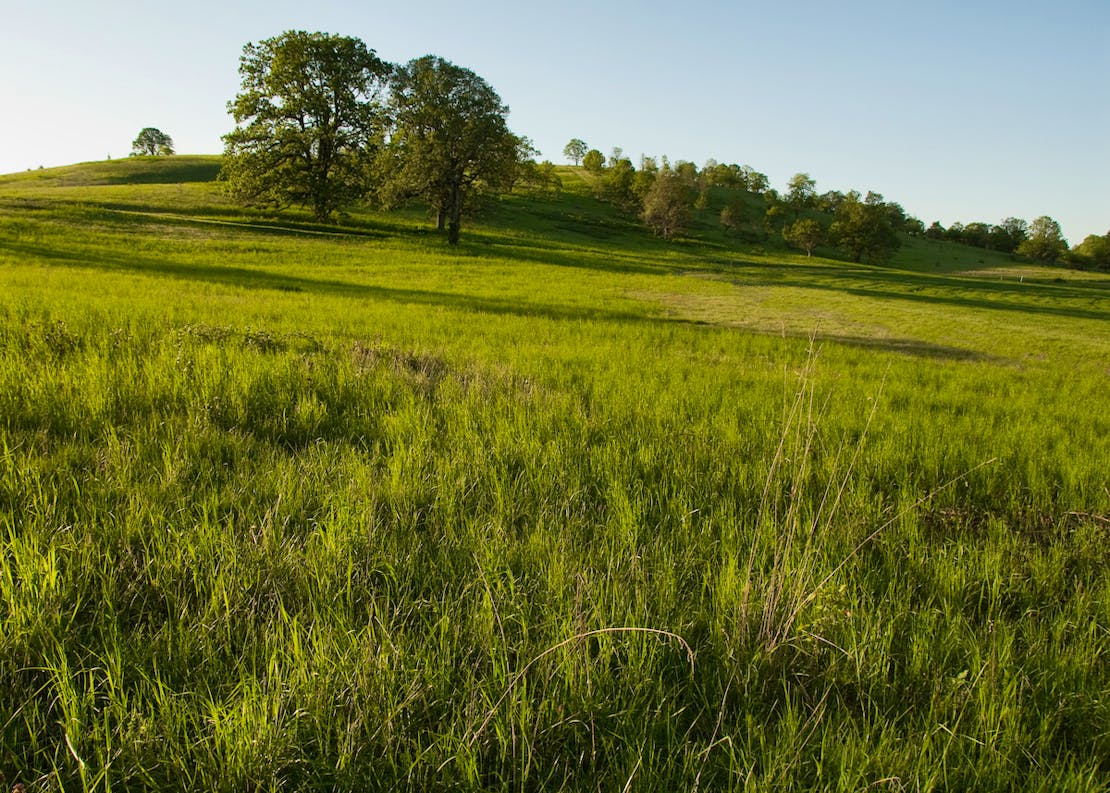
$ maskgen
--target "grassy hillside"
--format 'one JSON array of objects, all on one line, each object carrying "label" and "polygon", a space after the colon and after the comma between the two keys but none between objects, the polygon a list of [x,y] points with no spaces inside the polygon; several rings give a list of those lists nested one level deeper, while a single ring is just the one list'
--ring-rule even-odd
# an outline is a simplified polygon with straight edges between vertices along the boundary
[{"label": "grassy hillside", "polygon": [[334,227],[232,207],[214,182],[216,157],[107,162],[0,177],[0,761],[0,785],[37,789],[724,790],[1110,790],[1110,475],[1110,276],[1041,269],[952,244],[912,240],[883,268],[739,244],[715,227],[712,206],[696,219],[697,236],[666,243],[592,197],[578,170],[566,169],[560,197],[510,196],[488,204],[451,251],[420,212],[356,212]]}]

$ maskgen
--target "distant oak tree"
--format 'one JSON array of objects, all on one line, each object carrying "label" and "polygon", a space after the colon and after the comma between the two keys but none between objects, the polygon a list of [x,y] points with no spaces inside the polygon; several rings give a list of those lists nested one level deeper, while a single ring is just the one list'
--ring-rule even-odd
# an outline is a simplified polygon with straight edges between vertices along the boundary
[{"label": "distant oak tree", "polygon": [[811,257],[815,247],[824,241],[826,234],[824,226],[816,220],[809,218],[802,218],[784,228],[782,234],[785,241],[806,251],[807,257]]},{"label": "distant oak tree", "polygon": [[578,166],[588,150],[587,144],[581,139],[574,138],[569,141],[563,150],[563,154],[567,159],[572,161],[575,166]]},{"label": "distant oak tree", "polygon": [[316,221],[329,222],[337,211],[363,197],[368,191],[369,164],[383,137],[385,118],[380,96],[391,68],[358,38],[290,30],[278,36],[245,45],[240,61],[241,90],[228,106],[237,127],[223,138],[226,146],[222,175],[234,196],[248,204],[279,207],[291,205],[310,206]]},{"label": "distant oak tree", "polygon": [[671,168],[665,166],[657,174],[651,187],[644,199],[642,218],[654,231],[665,239],[669,239],[685,230],[690,216],[689,210],[691,189],[683,178]]},{"label": "distant oak tree", "polygon": [[789,180],[786,201],[790,206],[796,220],[802,209],[812,206],[815,200],[816,194],[815,188],[816,184],[815,180],[810,177],[808,173],[797,173]]},{"label": "distant oak tree", "polygon": [[605,157],[598,149],[590,149],[583,157],[582,164],[585,169],[592,174],[597,175],[601,173],[605,166]]},{"label": "distant oak tree", "polygon": [[638,208],[640,201],[635,189],[635,180],[636,172],[631,160],[622,157],[610,163],[609,167],[605,169],[599,184],[599,193],[601,198],[622,208],[632,210]]},{"label": "distant oak tree", "polygon": [[139,156],[174,155],[174,148],[172,138],[158,129],[151,127],[143,128],[132,143],[132,156]]},{"label": "distant oak tree", "polygon": [[1017,248],[1028,236],[1028,224],[1024,220],[1013,217],[1008,217],[1000,223],[991,227],[989,238],[991,248],[1012,254]]},{"label": "distant oak tree", "polygon": [[1029,225],[1027,238],[1017,247],[1016,252],[1020,255],[1048,262],[1054,262],[1068,250],[1068,246],[1057,221],[1047,216],[1041,216],[1032,221]]},{"label": "distant oak tree", "polygon": [[852,191],[845,198],[836,212],[828,234],[833,242],[845,250],[855,263],[866,257],[869,261],[884,261],[900,248],[901,243],[880,195],[869,192],[867,201],[861,203],[858,192]]},{"label": "distant oak tree", "polygon": [[1104,236],[1089,235],[1076,248],[1074,252],[1078,263],[1082,265],[1089,265],[1105,270],[1110,270],[1110,231]]}]

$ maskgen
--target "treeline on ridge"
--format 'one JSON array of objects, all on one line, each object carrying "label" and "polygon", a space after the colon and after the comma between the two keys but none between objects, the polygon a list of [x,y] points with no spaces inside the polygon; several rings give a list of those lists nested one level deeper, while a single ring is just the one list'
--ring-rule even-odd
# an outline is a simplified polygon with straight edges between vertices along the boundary
[{"label": "treeline on ridge", "polygon": [[[1062,261],[1079,268],[1096,267],[1110,270],[1110,231],[1104,236],[1090,235],[1076,248],[1070,250],[1057,221],[1044,215],[1029,223],[1010,216],[997,225],[954,223],[948,230],[935,221],[927,229],[921,220],[906,213],[902,206],[870,190],[864,195],[854,190],[817,193],[815,180],[807,173],[795,173],[782,194],[771,186],[767,176],[748,165],[724,164],[711,159],[700,169],[690,161],[669,162],[642,155],[638,170],[618,147],[607,157],[575,137],[564,147],[564,155],[591,175],[596,197],[640,214],[645,223],[666,238],[684,232],[693,219],[693,210],[704,210],[723,199],[710,200],[714,191],[724,191],[724,205],[718,216],[723,229],[751,243],[777,239],[810,255],[818,245],[836,245],[855,261],[883,261],[900,248],[899,234],[969,245],[1051,263]],[[759,200],[745,200],[744,193]]]},{"label": "treeline on ridge", "polygon": [[786,194],[771,187],[767,176],[748,165],[723,164],[711,159],[699,170],[693,162],[641,157],[639,169],[616,147],[607,160],[598,149],[585,150],[584,141],[573,139],[563,153],[576,162],[580,157],[583,169],[591,176],[596,197],[637,213],[646,224],[663,237],[670,238],[686,230],[692,218],[692,211],[709,209],[715,190],[725,201],[718,215],[721,227],[747,242],[763,242],[775,237],[811,255],[817,246],[828,243],[838,246],[855,261],[884,261],[900,247],[899,231],[914,233],[921,221],[908,217],[900,204],[886,201],[881,194],[831,191],[818,196],[815,181],[805,172],[791,177]]},{"label": "treeline on ridge", "polygon": [[1089,235],[1075,248],[1070,249],[1057,221],[1047,216],[1040,216],[1030,223],[1018,218],[1010,217],[996,225],[979,222],[964,223],[955,222],[946,229],[936,221],[923,233],[927,238],[955,242],[974,247],[1008,253],[1048,262],[1062,261],[1081,269],[1091,268],[1110,269],[1110,231],[1105,235]]}]

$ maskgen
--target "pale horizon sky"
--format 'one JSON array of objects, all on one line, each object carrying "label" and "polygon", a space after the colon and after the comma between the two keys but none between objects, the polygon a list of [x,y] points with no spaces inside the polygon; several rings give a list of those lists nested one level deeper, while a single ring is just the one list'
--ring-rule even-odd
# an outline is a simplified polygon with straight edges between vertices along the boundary
[{"label": "pale horizon sky", "polygon": [[511,129],[533,139],[545,158],[564,163],[562,148],[573,136],[606,153],[618,146],[635,162],[641,155],[750,164],[782,191],[793,173],[808,172],[819,190],[875,190],[926,222],[999,222],[1007,217],[1055,217],[1072,245],[1110,230],[1110,8],[1109,0],[938,0],[926,4],[885,0],[799,0],[791,4],[695,0],[682,4],[643,1],[532,3],[430,0],[417,4],[320,0],[313,3],[197,0],[186,4],[108,0],[0,0],[0,173],[126,156],[139,129],[153,125],[173,137],[178,153],[219,153],[233,123],[225,108],[240,86],[237,68],[243,45],[295,28],[359,37],[386,61],[401,62],[432,52],[484,76],[510,107]]}]

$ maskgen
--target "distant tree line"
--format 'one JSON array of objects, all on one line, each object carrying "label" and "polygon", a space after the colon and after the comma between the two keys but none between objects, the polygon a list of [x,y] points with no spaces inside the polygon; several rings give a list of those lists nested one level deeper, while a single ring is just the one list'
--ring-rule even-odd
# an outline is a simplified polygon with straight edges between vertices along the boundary
[{"label": "distant tree line", "polygon": [[668,239],[685,232],[698,212],[720,204],[719,223],[727,232],[751,243],[778,239],[811,255],[819,245],[835,245],[855,261],[883,261],[900,247],[899,232],[922,233],[925,228],[919,219],[907,217],[900,204],[886,202],[880,194],[869,192],[866,197],[855,191],[817,194],[815,180],[803,172],[792,177],[784,194],[771,187],[767,176],[748,165],[724,164],[711,159],[700,170],[693,162],[641,156],[638,167],[617,147],[607,157],[598,149],[589,149],[581,139],[570,140],[563,152],[571,161],[579,162],[591,179],[596,197],[636,214],[657,234]]},{"label": "distant tree line", "polygon": [[358,38],[290,30],[273,38],[245,45],[240,61],[241,90],[228,105],[237,127],[225,136],[225,155],[221,176],[228,184],[231,194],[247,205],[274,207],[307,206],[319,222],[331,222],[336,213],[360,201],[375,201],[387,207],[419,198],[429,205],[451,244],[458,243],[462,217],[482,192],[529,184],[546,191],[558,188],[554,165],[533,161],[538,153],[528,139],[512,134],[507,125],[508,109],[491,86],[474,72],[431,54],[400,65],[385,63]]},{"label": "distant tree line", "polygon": [[777,239],[810,255],[820,246],[833,245],[854,261],[885,261],[901,247],[901,234],[958,243],[1048,262],[1064,261],[1074,266],[1110,269],[1110,236],[1089,235],[1080,245],[1070,251],[1057,222],[1046,215],[1029,222],[1011,216],[997,224],[957,223],[946,229],[937,221],[927,228],[921,220],[907,214],[901,205],[871,191],[864,195],[857,191],[817,193],[815,180],[807,173],[795,173],[782,193],[771,187],[767,176],[748,165],[723,164],[711,159],[700,169],[693,163],[641,156],[638,169],[619,147],[607,157],[575,137],[564,147],[564,155],[576,164],[580,162],[591,179],[596,197],[637,214],[657,234],[668,239],[685,232],[696,217],[694,211],[724,202],[719,214],[721,227],[750,243]]},{"label": "distant tree line", "polygon": [[934,222],[925,232],[926,237],[936,240],[944,240],[989,250],[993,250],[1051,263],[1060,261],[1081,268],[1110,269],[1110,232],[1103,236],[1090,235],[1079,245],[1070,249],[1057,221],[1048,216],[1041,216],[1028,223],[1022,219],[1010,217],[995,225],[980,222],[962,223],[957,221],[946,229],[938,222]]}]

